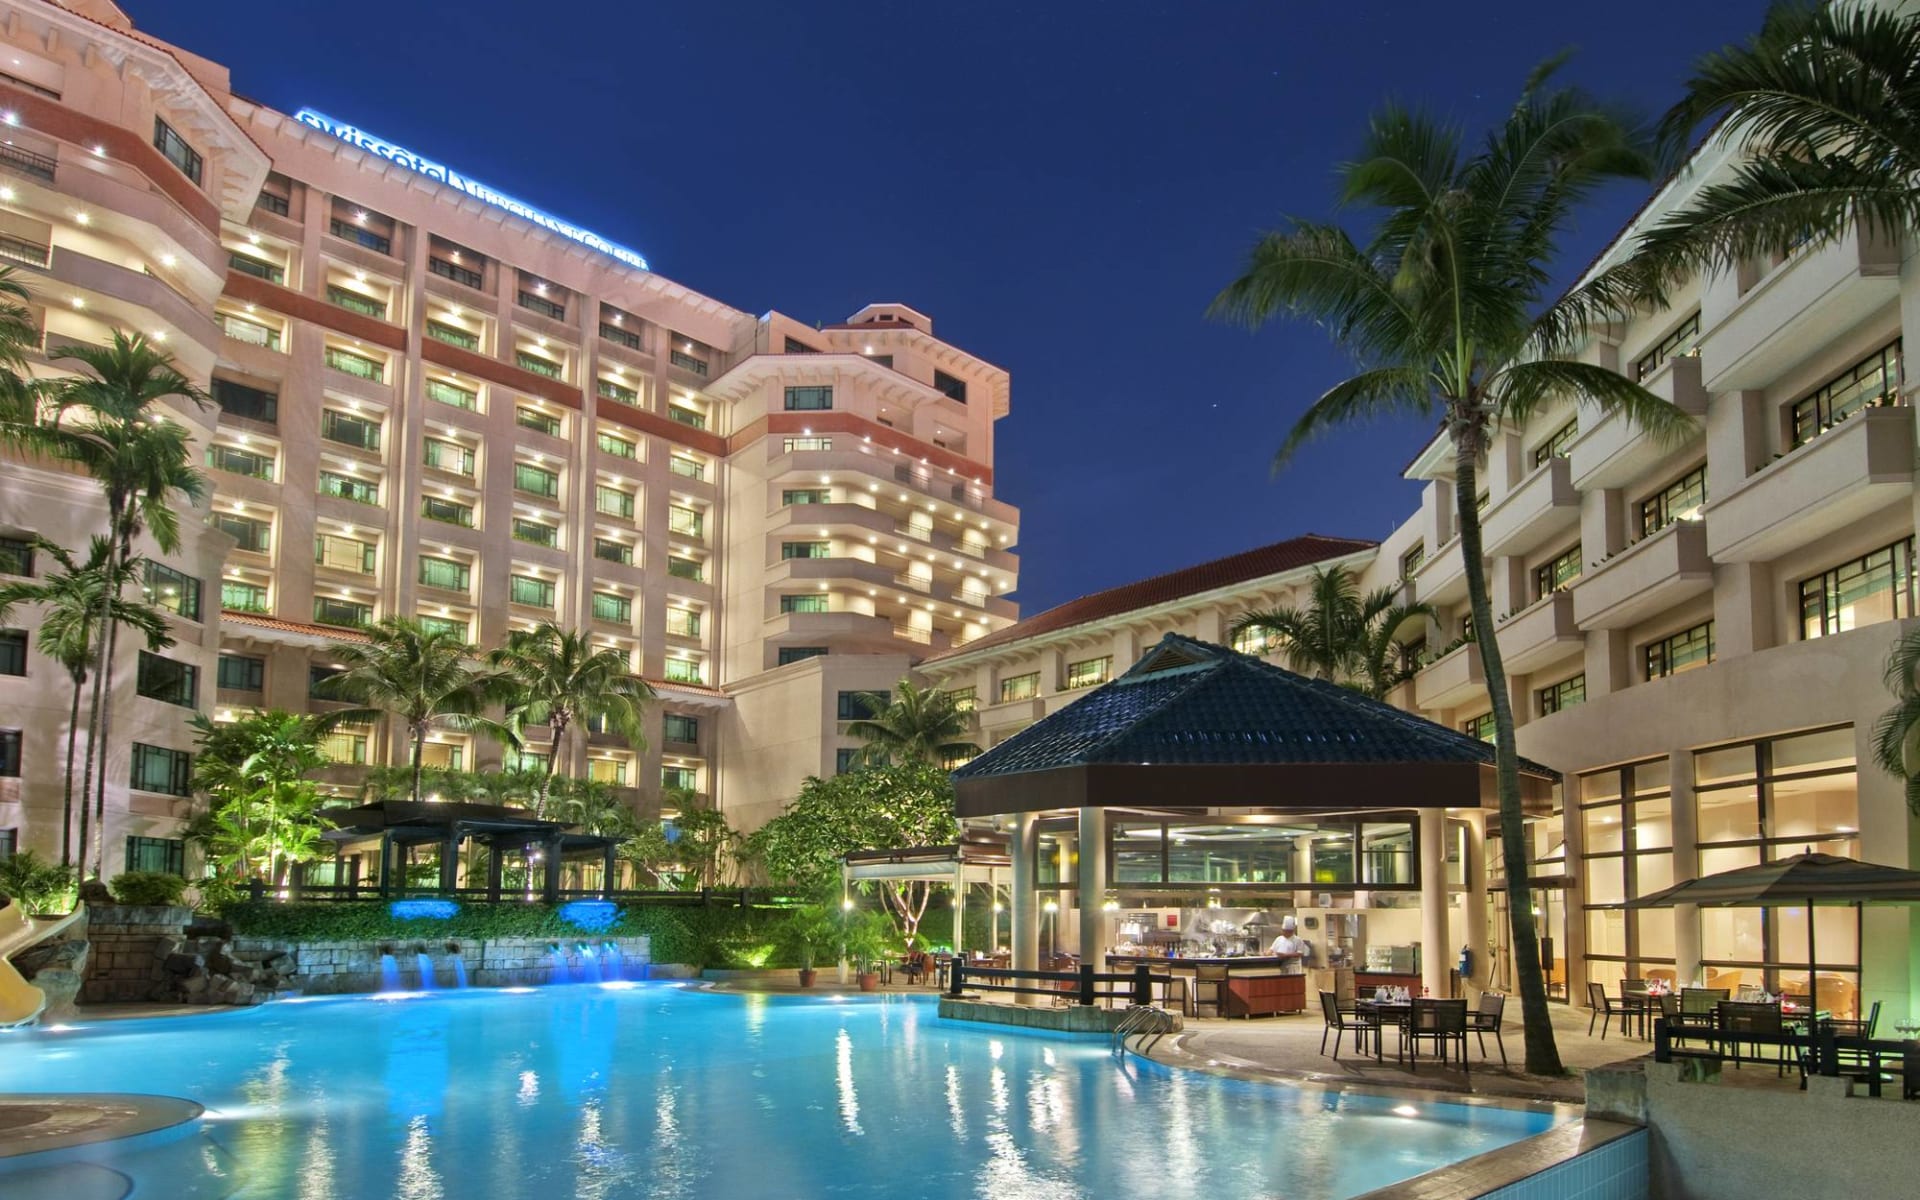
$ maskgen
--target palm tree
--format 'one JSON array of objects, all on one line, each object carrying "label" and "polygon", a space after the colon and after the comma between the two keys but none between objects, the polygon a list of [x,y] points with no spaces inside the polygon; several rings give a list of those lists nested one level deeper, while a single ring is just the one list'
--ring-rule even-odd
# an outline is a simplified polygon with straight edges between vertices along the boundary
[{"label": "palm tree", "polygon": [[[110,345],[72,345],[51,357],[75,363],[89,372],[50,383],[53,406],[50,415],[27,426],[14,426],[10,434],[31,448],[81,467],[100,484],[108,512],[106,535],[112,546],[111,575],[134,558],[134,542],[145,531],[162,552],[176,551],[181,543],[177,502],[197,503],[209,493],[207,479],[193,464],[190,429],[164,412],[166,401],[183,400],[205,408],[210,398],[177,369],[170,355],[141,335],[116,332]],[[89,750],[83,770],[82,798],[94,791],[95,817],[93,871],[102,872],[109,710],[118,632],[107,611],[117,595],[102,594],[95,624],[102,649],[101,667],[94,675],[89,725]],[[23,414],[13,405],[8,423]],[[0,310],[0,331],[7,324]]]},{"label": "palm tree", "polygon": [[1368,595],[1361,604],[1362,640],[1355,671],[1348,683],[1371,698],[1384,701],[1389,692],[1410,680],[1419,669],[1401,638],[1407,627],[1417,621],[1422,626],[1439,618],[1437,610],[1427,602],[1402,602],[1398,588],[1381,588]]},{"label": "palm tree", "polygon": [[407,617],[387,617],[370,628],[366,644],[337,644],[329,651],[343,668],[320,685],[327,697],[341,699],[358,707],[331,714],[333,720],[345,723],[389,714],[403,722],[410,740],[411,800],[422,799],[423,749],[428,733],[436,728],[504,736],[500,725],[482,715],[498,678],[480,669],[473,657],[474,647],[446,628],[428,628]]},{"label": "palm tree", "polygon": [[210,796],[210,808],[195,826],[197,838],[218,855],[233,859],[247,877],[253,877],[256,856],[262,865],[259,876],[272,886],[282,882],[282,856],[288,865],[314,857],[321,827],[314,816],[325,799],[309,776],[326,762],[320,743],[341,718],[336,714],[306,715],[271,709],[229,722],[215,722],[198,713],[191,722],[200,743],[194,761],[194,784]]},{"label": "palm tree", "polygon": [[1903,781],[1910,812],[1920,818],[1920,631],[1901,636],[1885,664],[1884,682],[1897,701],[1882,717],[1875,728],[1874,758],[1882,769]]},{"label": "palm tree", "polygon": [[[113,566],[114,548],[109,538],[93,537],[86,562],[80,564],[65,548],[43,538],[34,538],[35,548],[51,557],[59,567],[39,581],[0,586],[0,623],[17,604],[43,604],[36,632],[38,648],[65,669],[73,686],[67,739],[63,805],[62,867],[72,865],[74,849],[73,811],[74,769],[82,695],[89,673],[99,659],[95,624],[103,604],[114,627],[127,626],[143,637],[148,650],[156,652],[173,643],[164,613],[146,601],[124,599],[124,585],[137,579],[145,560],[136,559]],[[79,842],[83,852],[87,839],[87,811],[83,801]]]},{"label": "palm tree", "polygon": [[[1634,421],[1657,437],[1687,428],[1687,417],[1625,377],[1598,365],[1569,360],[1594,320],[1625,311],[1648,296],[1640,270],[1611,268],[1550,303],[1545,300],[1557,240],[1577,204],[1607,180],[1650,177],[1652,139],[1625,117],[1574,89],[1544,87],[1557,62],[1535,71],[1505,121],[1476,148],[1426,115],[1390,105],[1375,117],[1358,158],[1339,167],[1343,204],[1375,210],[1371,234],[1363,245],[1334,223],[1297,221],[1258,240],[1242,273],[1214,301],[1213,313],[1258,325],[1279,314],[1321,322],[1356,359],[1360,371],[1322,394],[1298,420],[1275,459],[1278,467],[1315,434],[1359,418],[1395,414],[1438,417],[1453,450],[1459,536],[1475,628],[1493,629],[1477,507],[1477,472],[1496,426],[1524,423],[1553,398],[1567,396]],[[1504,856],[1513,895],[1526,895],[1528,868],[1510,698],[1498,641],[1489,636],[1477,642],[1495,722],[1496,778]],[[1509,905],[1530,1072],[1560,1074],[1530,904]]]},{"label": "palm tree", "polygon": [[488,655],[490,664],[502,676],[502,691],[508,698],[505,726],[512,741],[518,746],[527,727],[546,726],[550,734],[535,809],[543,812],[566,738],[577,725],[597,723],[624,738],[636,751],[645,745],[642,717],[646,703],[655,697],[645,680],[632,672],[627,655],[612,648],[593,649],[590,636],[547,622],[530,629],[510,632],[503,646]]},{"label": "palm tree", "polygon": [[952,694],[936,687],[917,688],[909,679],[901,679],[890,697],[861,696],[870,717],[850,722],[847,733],[865,742],[858,759],[869,766],[897,762],[922,761],[936,766],[981,754],[980,746],[964,739],[972,720]]},{"label": "palm tree", "polygon": [[1641,257],[1671,271],[1705,266],[1727,270],[1756,255],[1788,253],[1800,244],[1832,242],[1854,224],[1890,240],[1920,224],[1920,38],[1920,11],[1865,3],[1775,3],[1759,32],[1744,45],[1725,48],[1698,61],[1686,95],[1663,119],[1662,133],[1671,151],[1683,151],[1702,122],[1724,116],[1717,135],[1747,155],[1723,181],[1703,187],[1687,207],[1662,221],[1642,238]]},{"label": "palm tree", "polygon": [[1437,612],[1425,602],[1401,602],[1399,588],[1384,587],[1362,596],[1355,574],[1342,564],[1329,568],[1315,568],[1308,586],[1309,600],[1305,609],[1293,606],[1246,613],[1231,628],[1235,637],[1254,630],[1270,636],[1285,653],[1291,669],[1320,679],[1345,682],[1378,700],[1407,677],[1399,637],[1405,626],[1417,619],[1437,619]]}]

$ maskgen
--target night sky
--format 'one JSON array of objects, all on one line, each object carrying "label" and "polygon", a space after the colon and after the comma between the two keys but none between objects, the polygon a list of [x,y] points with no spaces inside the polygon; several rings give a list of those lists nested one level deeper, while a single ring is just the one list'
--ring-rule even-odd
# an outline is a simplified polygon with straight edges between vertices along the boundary
[{"label": "night sky", "polygon": [[[1307,531],[1379,539],[1417,503],[1417,488],[1397,474],[1428,432],[1421,422],[1361,427],[1326,440],[1276,478],[1269,459],[1294,417],[1348,365],[1315,327],[1280,323],[1254,334],[1203,317],[1256,234],[1283,214],[1328,215],[1332,166],[1355,149],[1369,113],[1387,96],[1424,105],[1475,131],[1500,118],[1531,65],[1564,46],[1579,49],[1567,78],[1656,114],[1673,99],[1693,57],[1756,29],[1763,0],[1620,0],[1600,8],[1525,0],[1106,3],[913,0],[890,4],[781,0],[590,0],[263,4],[255,0],[121,0],[139,27],[231,67],[236,91],[288,112],[306,104],[407,145],[642,252],[663,275],[751,313],[775,308],[809,322],[838,322],[869,301],[903,301],[934,317],[938,335],[1012,371],[1012,416],[998,423],[997,495],[1023,509],[1021,606],[1029,614],[1084,593]],[[1645,189],[1623,186],[1589,209],[1566,249],[1562,275],[1571,278],[1637,208]]]}]

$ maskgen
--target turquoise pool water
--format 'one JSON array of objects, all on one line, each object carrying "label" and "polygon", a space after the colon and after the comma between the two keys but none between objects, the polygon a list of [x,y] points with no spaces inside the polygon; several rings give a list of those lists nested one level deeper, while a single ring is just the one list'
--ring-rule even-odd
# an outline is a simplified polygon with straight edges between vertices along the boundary
[{"label": "turquoise pool water", "polygon": [[[201,1126],[161,1144],[84,1150],[66,1174],[116,1171],[133,1180],[135,1197],[464,1200],[660,1197],[977,1197],[998,1200],[1149,1196],[1164,1200],[1276,1197],[1337,1200],[1524,1138],[1552,1124],[1546,1114],[1244,1083],[1112,1055],[1105,1041],[1032,1037],[940,1021],[929,999],[774,998],[713,994],[667,983],[281,1002],[243,1012],[34,1032],[0,1040],[0,1091],[128,1091],[188,1096],[210,1109]],[[18,1161],[0,1168],[0,1196],[26,1195]],[[32,1190],[76,1200],[80,1191],[42,1172]]]}]

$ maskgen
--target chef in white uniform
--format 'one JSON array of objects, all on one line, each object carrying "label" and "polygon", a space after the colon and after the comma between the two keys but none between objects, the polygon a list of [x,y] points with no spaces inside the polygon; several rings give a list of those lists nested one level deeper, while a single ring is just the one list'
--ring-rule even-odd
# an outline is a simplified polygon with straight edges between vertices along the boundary
[{"label": "chef in white uniform", "polygon": [[1280,927],[1281,933],[1273,942],[1270,948],[1270,955],[1287,959],[1282,965],[1282,972],[1286,974],[1305,974],[1306,960],[1311,952],[1310,943],[1297,935],[1297,924],[1294,916],[1283,917]]}]

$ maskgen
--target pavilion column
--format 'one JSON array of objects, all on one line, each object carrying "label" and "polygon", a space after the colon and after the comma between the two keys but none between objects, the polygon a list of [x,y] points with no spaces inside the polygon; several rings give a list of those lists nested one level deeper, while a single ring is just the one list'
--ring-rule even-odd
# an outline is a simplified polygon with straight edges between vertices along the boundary
[{"label": "pavilion column", "polygon": [[503,858],[502,849],[497,840],[487,847],[487,895],[489,901],[496,902],[500,899],[503,873]]},{"label": "pavilion column", "polygon": [[1013,876],[1010,900],[1010,931],[1011,965],[1015,970],[1033,971],[1039,968],[1039,899],[1037,893],[1038,816],[1034,813],[1021,813],[1014,817],[1010,849]]},{"label": "pavilion column", "polygon": [[390,832],[383,832],[380,841],[380,863],[379,894],[383,899],[392,895],[392,884],[394,849]]},{"label": "pavilion column", "polygon": [[544,886],[545,900],[549,903],[556,903],[559,897],[562,869],[561,846],[561,835],[556,832],[545,842],[545,877]]},{"label": "pavilion column", "polygon": [[967,895],[967,884],[965,878],[965,870],[959,860],[959,853],[956,847],[956,861],[952,891],[952,948],[957,955],[963,950],[964,918]]},{"label": "pavilion column", "polygon": [[600,894],[602,899],[607,899],[615,888],[616,844],[609,843],[603,850],[603,879]]},{"label": "pavilion column", "polygon": [[1104,906],[1107,889],[1107,810],[1099,807],[1082,807],[1078,813],[1079,847],[1079,948],[1081,965],[1092,965],[1096,972],[1105,972],[1109,937],[1109,918]]},{"label": "pavilion column", "polygon": [[[1696,878],[1698,831],[1691,753],[1685,750],[1671,752],[1669,767],[1672,878],[1676,884]],[[1695,982],[1704,983],[1702,930],[1698,904],[1680,904],[1673,907],[1676,982],[1682,986]],[[1628,920],[1638,920],[1637,915],[1629,911]],[[1568,814],[1569,825],[1575,814]],[[1644,965],[1638,973],[1644,977]]]},{"label": "pavilion column", "polygon": [[464,835],[464,827],[458,822],[450,822],[440,850],[439,890],[445,894],[452,894],[458,887],[458,847]]},{"label": "pavilion column", "polygon": [[1423,985],[1430,996],[1447,997],[1447,974],[1452,961],[1448,946],[1448,922],[1445,850],[1445,810],[1441,808],[1424,808],[1419,810],[1418,829],[1422,931],[1421,973]]},{"label": "pavilion column", "polygon": [[1488,936],[1489,920],[1488,912],[1489,900],[1486,866],[1485,834],[1487,813],[1476,810],[1466,810],[1460,814],[1467,828],[1464,870],[1465,890],[1463,899],[1466,940],[1473,962],[1471,982],[1477,987],[1490,978],[1491,956]]}]

